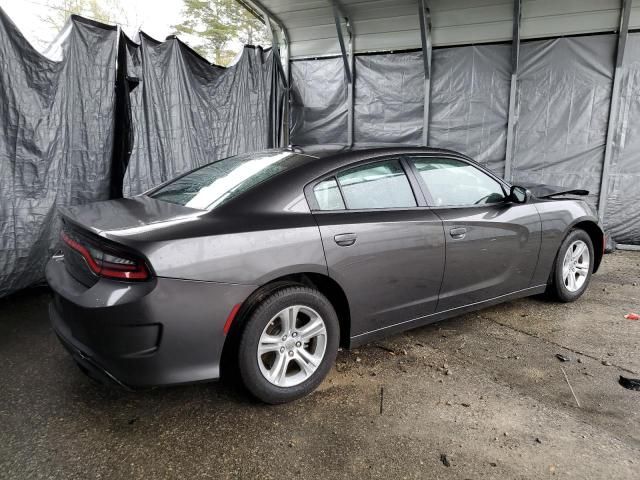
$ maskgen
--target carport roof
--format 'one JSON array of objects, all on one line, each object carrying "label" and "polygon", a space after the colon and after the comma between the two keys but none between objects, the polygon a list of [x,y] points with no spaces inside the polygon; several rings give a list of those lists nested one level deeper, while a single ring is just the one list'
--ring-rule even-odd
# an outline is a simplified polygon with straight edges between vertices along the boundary
[{"label": "carport roof", "polygon": [[[329,0],[239,0],[242,4],[265,11],[285,29],[289,38],[291,58],[315,57],[340,54],[340,50],[331,3],[336,3],[344,16],[349,18],[355,32],[355,52],[388,51],[421,48],[421,41],[418,12],[420,0],[344,0],[333,2]],[[513,0],[426,0],[431,13],[433,46],[438,46],[507,41],[512,39]],[[521,39],[539,38],[612,31],[618,30],[622,0],[523,0],[522,5]],[[631,10],[630,28],[640,27],[640,5]]]}]

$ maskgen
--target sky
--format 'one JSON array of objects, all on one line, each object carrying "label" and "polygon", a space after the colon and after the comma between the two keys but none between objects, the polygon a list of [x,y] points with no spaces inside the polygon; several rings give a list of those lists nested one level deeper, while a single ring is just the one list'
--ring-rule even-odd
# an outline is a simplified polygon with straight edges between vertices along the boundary
[{"label": "sky", "polygon": [[[162,40],[172,33],[171,26],[180,23],[183,4],[182,0],[121,0],[120,4],[125,11],[126,16],[131,25],[120,25],[129,37],[133,38],[138,30],[142,30],[157,40]],[[41,17],[46,15],[54,8],[48,0],[0,0],[0,6],[8,15],[34,47],[43,52],[47,45],[54,40],[57,34],[51,27],[42,21]],[[238,41],[230,46],[239,51],[242,47]],[[191,39],[180,37],[185,43],[189,44]]]},{"label": "sky", "polygon": [[[136,25],[120,25],[130,37],[140,28],[153,37],[161,40],[171,33],[171,26],[179,22],[183,5],[182,0],[123,0],[121,4],[128,17]],[[39,19],[53,8],[47,0],[0,0],[0,5],[27,38],[34,44],[44,41],[52,41],[56,34],[47,26]]]}]

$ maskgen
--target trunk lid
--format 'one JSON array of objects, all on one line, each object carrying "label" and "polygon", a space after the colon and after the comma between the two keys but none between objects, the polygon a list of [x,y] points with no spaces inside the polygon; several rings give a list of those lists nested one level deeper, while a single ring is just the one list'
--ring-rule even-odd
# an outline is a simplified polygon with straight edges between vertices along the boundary
[{"label": "trunk lid", "polygon": [[[64,223],[61,243],[67,270],[73,277],[85,286],[90,287],[97,282],[102,272],[93,261],[95,256],[99,263],[105,254],[113,254],[117,257],[124,256],[118,261],[126,261],[126,258],[139,258],[141,262],[148,265],[144,253],[144,247],[152,233],[165,232],[172,227],[176,228],[201,216],[205,212],[142,196],[130,198],[105,201],[59,209]],[[119,267],[111,262],[111,266]]]},{"label": "trunk lid", "polygon": [[65,222],[88,232],[135,248],[142,242],[152,240],[154,232],[169,231],[176,232],[178,227],[187,223],[195,222],[209,212],[190,208],[144,196],[131,197],[133,198],[118,199],[70,207],[61,208],[60,212]]}]

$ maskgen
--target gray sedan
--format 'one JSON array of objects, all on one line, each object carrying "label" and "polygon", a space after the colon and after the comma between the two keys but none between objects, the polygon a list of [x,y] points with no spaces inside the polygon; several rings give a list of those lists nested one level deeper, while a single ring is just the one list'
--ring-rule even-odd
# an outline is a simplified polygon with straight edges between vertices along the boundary
[{"label": "gray sedan", "polygon": [[562,302],[574,301],[584,293],[603,256],[604,235],[592,208],[574,195],[586,192],[549,188],[512,186],[463,155],[447,150],[413,147],[355,150],[326,146],[303,150],[295,148],[266,151],[227,158],[191,171],[140,196],[63,209],[62,250],[47,264],[46,277],[55,294],[49,313],[56,333],[83,371],[102,382],[133,388],[216,380],[221,374],[238,375],[251,394],[268,403],[280,403],[299,398],[316,388],[330,369],[340,345],[347,348],[497,303],[544,292]]}]

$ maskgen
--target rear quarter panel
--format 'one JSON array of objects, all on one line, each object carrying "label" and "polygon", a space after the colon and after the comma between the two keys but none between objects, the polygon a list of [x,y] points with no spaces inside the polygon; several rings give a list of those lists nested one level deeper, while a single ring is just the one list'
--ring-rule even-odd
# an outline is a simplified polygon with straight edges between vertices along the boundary
[{"label": "rear quarter panel", "polygon": [[161,277],[240,284],[261,285],[281,276],[292,273],[307,272],[327,274],[327,268],[318,227],[310,213],[282,213],[268,218],[248,217],[232,219],[210,228],[204,227],[181,238],[175,236],[167,240],[155,239],[151,242],[137,242],[137,246],[149,260],[156,274]]}]

